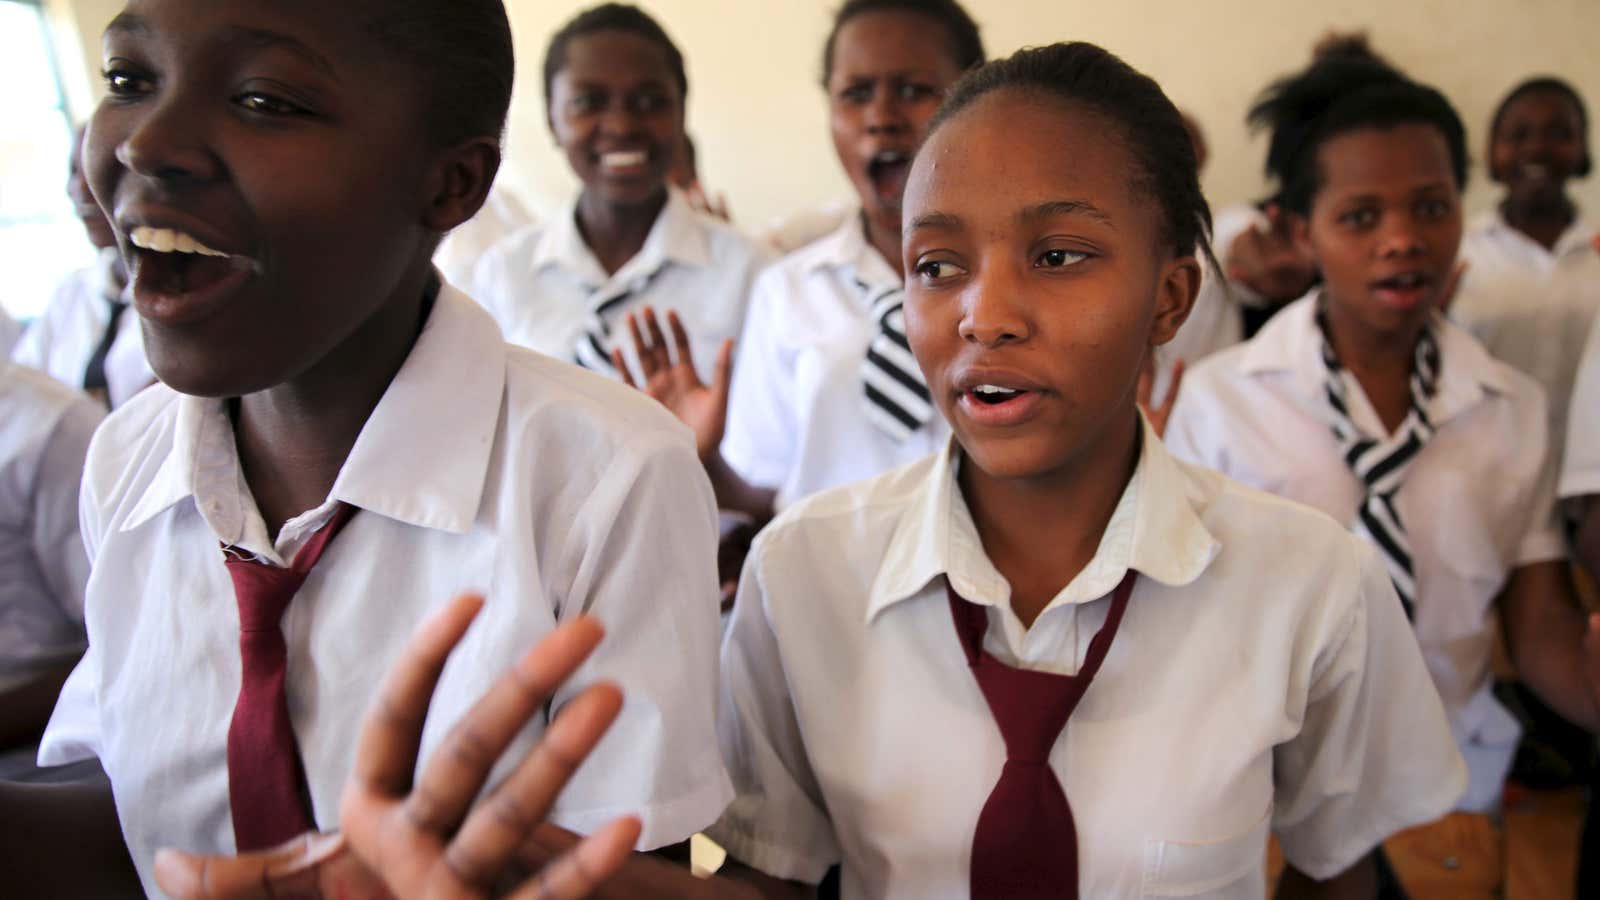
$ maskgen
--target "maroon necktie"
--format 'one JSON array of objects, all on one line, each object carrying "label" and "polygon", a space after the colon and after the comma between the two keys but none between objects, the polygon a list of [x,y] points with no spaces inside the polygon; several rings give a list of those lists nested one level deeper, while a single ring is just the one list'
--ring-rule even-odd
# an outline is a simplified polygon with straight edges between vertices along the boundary
[{"label": "maroon necktie", "polygon": [[1064,790],[1049,764],[1049,755],[1067,721],[1098,671],[1119,628],[1136,576],[1131,569],[1116,589],[1105,623],[1091,641],[1084,664],[1075,676],[1006,667],[982,648],[988,622],[985,607],[967,602],[951,588],[948,593],[955,627],[975,677],[1000,730],[1007,749],[1007,760],[978,820],[972,847],[970,886],[972,900],[1058,900],[1079,897],[1076,828]]},{"label": "maroon necktie", "polygon": [[318,530],[296,555],[289,568],[279,568],[226,551],[224,560],[234,585],[240,615],[241,686],[228,734],[227,753],[230,805],[238,852],[267,849],[315,828],[303,768],[288,711],[286,692],[286,644],[280,624],[284,613],[322,553],[355,512],[355,507],[340,503],[328,523]]}]

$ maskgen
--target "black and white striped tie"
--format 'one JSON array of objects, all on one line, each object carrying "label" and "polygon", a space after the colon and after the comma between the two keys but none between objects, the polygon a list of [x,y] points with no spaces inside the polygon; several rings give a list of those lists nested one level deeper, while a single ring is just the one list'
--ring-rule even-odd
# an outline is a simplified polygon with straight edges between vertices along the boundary
[{"label": "black and white striped tie", "polygon": [[1332,429],[1340,444],[1346,464],[1362,484],[1364,493],[1352,530],[1378,547],[1408,617],[1414,619],[1416,588],[1413,560],[1408,537],[1394,501],[1411,465],[1435,430],[1426,412],[1426,403],[1435,395],[1440,362],[1437,342],[1430,329],[1424,331],[1419,339],[1410,380],[1411,407],[1400,427],[1391,435],[1379,441],[1368,437],[1353,424],[1347,400],[1347,377],[1329,338],[1325,320],[1319,313],[1318,322],[1322,335],[1322,354],[1327,373],[1326,397],[1337,416]]},{"label": "black and white striped tie", "polygon": [[574,360],[578,365],[595,372],[617,377],[616,369],[611,360],[609,348],[610,330],[605,318],[606,313],[631,297],[632,291],[624,292],[591,304],[585,323],[584,330],[575,347]]},{"label": "black and white striped tie", "polygon": [[[869,298],[870,315],[877,328],[862,365],[864,409],[869,420],[897,441],[904,441],[930,421],[935,413],[925,379],[911,352],[905,332],[903,307],[905,296],[902,288],[897,286],[881,290]],[[866,284],[858,282],[863,291],[870,290]]]}]

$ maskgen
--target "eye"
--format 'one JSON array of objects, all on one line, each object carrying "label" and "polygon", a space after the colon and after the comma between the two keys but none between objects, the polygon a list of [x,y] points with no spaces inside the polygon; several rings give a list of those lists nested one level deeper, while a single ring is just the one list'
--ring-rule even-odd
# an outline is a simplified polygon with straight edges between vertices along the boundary
[{"label": "eye", "polygon": [[919,264],[916,268],[916,274],[925,281],[936,282],[950,279],[966,273],[964,269],[948,261],[930,260]]},{"label": "eye", "polygon": [[1061,268],[1074,265],[1088,258],[1089,254],[1082,252],[1058,248],[1047,250],[1042,253],[1035,262],[1035,268]]},{"label": "eye", "polygon": [[660,111],[667,106],[667,98],[659,92],[648,92],[636,95],[630,104],[633,111],[639,114],[648,114]]},{"label": "eye", "polygon": [[1337,220],[1340,224],[1353,228],[1363,230],[1375,226],[1379,217],[1377,211],[1370,207],[1360,207],[1341,214]]},{"label": "eye", "polygon": [[896,88],[899,99],[905,102],[917,102],[935,97],[939,93],[931,85],[916,83],[903,83]]},{"label": "eye", "polygon": [[249,91],[236,96],[235,102],[248,111],[268,116],[293,116],[309,114],[309,110],[295,103],[274,95],[256,91]]},{"label": "eye", "polygon": [[604,107],[606,99],[603,94],[591,92],[578,94],[570,98],[568,105],[573,112],[580,114],[588,114],[596,112]]},{"label": "eye", "polygon": [[1445,200],[1437,198],[1427,198],[1420,201],[1417,206],[1417,214],[1419,218],[1432,221],[1446,218],[1452,210],[1452,204]]},{"label": "eye", "polygon": [[124,68],[109,68],[102,72],[108,93],[112,96],[121,98],[136,97],[149,93],[153,86],[151,79]]},{"label": "eye", "polygon": [[840,91],[839,98],[844,102],[855,105],[863,105],[870,102],[873,92],[873,86],[869,83],[858,83],[849,86]]}]

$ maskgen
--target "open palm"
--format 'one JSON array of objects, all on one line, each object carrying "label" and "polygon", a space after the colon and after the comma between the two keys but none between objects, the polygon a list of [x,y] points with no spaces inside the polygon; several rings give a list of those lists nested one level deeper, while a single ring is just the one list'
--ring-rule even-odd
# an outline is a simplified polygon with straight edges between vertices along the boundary
[{"label": "open palm", "polygon": [[732,341],[724,341],[719,349],[712,384],[703,383],[696,369],[688,336],[676,312],[667,311],[667,324],[671,334],[670,346],[655,309],[646,306],[638,316],[630,312],[626,318],[641,370],[637,377],[630,371],[620,350],[612,349],[613,364],[626,382],[650,395],[693,430],[701,460],[709,459],[719,449],[726,427],[731,373]]}]

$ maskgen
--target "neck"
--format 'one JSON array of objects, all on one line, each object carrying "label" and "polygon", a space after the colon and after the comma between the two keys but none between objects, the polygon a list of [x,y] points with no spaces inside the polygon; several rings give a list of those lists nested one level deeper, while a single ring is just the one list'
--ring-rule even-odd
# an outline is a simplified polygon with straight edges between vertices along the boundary
[{"label": "neck", "polygon": [[898,218],[891,223],[863,214],[865,234],[869,245],[873,247],[897,275],[904,279],[904,272],[901,251],[901,233],[900,222]]},{"label": "neck", "polygon": [[1012,588],[1012,609],[1026,627],[1031,625],[1047,604],[1093,560],[1108,524],[1136,468],[1141,448],[1142,431],[1137,413],[1131,405],[1116,424],[1060,468],[1031,478],[993,478],[969,460],[961,469],[961,486],[985,551]]},{"label": "neck", "polygon": [[579,232],[608,275],[613,274],[640,251],[668,199],[668,191],[664,188],[645,203],[634,205],[611,204],[599,199],[590,191],[584,191],[577,204],[576,217]]},{"label": "neck", "polygon": [[1546,196],[1535,196],[1521,197],[1509,195],[1500,204],[1499,210],[1508,225],[1539,243],[1550,250],[1576,218],[1576,207],[1564,193]]},{"label": "neck", "polygon": [[234,407],[236,443],[245,479],[272,536],[288,519],[324,503],[361,431],[415,343],[430,305],[425,300],[432,268],[425,265],[408,274],[379,310],[307,371],[275,387],[238,398]]},{"label": "neck", "polygon": [[1330,341],[1341,364],[1359,378],[1366,374],[1384,375],[1397,373],[1408,377],[1412,368],[1417,344],[1427,325],[1427,315],[1420,315],[1393,330],[1374,328],[1349,313],[1342,303],[1325,301],[1324,308]]}]

